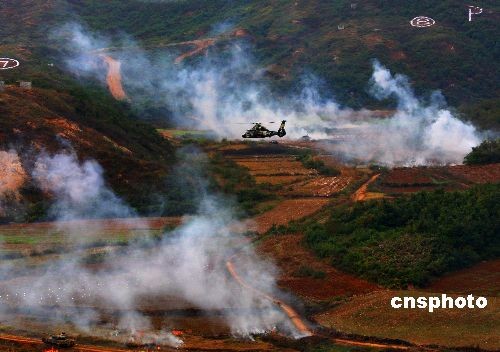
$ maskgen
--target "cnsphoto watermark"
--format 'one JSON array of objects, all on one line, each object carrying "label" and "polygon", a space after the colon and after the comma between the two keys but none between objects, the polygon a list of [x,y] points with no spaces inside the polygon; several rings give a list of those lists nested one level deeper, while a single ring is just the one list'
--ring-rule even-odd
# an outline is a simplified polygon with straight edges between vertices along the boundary
[{"label": "cnsphoto watermark", "polygon": [[402,297],[393,297],[390,302],[392,308],[397,309],[426,309],[430,312],[432,312],[436,309],[461,309],[465,308],[469,309],[473,309],[477,308],[482,309],[486,307],[488,303],[486,297],[475,297],[471,294],[467,295],[466,297],[460,296],[454,298],[443,293],[441,296],[417,297],[408,296]]}]

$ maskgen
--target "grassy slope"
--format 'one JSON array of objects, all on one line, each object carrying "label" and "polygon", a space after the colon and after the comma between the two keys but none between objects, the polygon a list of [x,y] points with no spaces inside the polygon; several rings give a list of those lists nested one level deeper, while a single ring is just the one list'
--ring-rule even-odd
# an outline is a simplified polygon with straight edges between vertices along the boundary
[{"label": "grassy slope", "polygon": [[[417,90],[428,93],[431,89],[441,89],[453,105],[462,106],[469,116],[487,127],[498,126],[498,114],[492,116],[491,109],[484,109],[485,104],[495,107],[499,97],[496,81],[499,71],[498,57],[500,53],[495,39],[499,36],[498,18],[499,4],[493,1],[483,1],[484,13],[469,24],[465,7],[450,0],[437,2],[428,0],[413,3],[375,0],[363,1],[354,9],[349,8],[352,1],[287,1],[283,0],[251,1],[236,0],[188,1],[148,3],[137,1],[111,0],[107,1],[88,0],[84,1],[71,1],[74,10],[94,29],[107,32],[125,31],[147,44],[167,43],[209,36],[214,25],[225,22],[247,29],[253,37],[257,57],[263,65],[273,65],[275,71],[284,73],[277,85],[290,87],[293,83],[292,78],[306,72],[313,72],[327,81],[326,88],[333,88],[338,100],[353,106],[364,104],[378,105],[366,93],[366,85],[371,73],[370,59],[377,58],[396,72],[407,74],[415,84]],[[438,22],[435,26],[424,30],[409,26],[409,20],[418,15],[429,15]],[[336,26],[341,23],[345,25],[345,30],[339,31]]]},{"label": "grassy slope", "polygon": [[[126,104],[115,101],[106,89],[93,81],[77,81],[63,70],[59,61],[59,49],[48,44],[51,29],[70,18],[66,2],[61,0],[39,1],[33,0],[7,1],[0,3],[0,22],[2,26],[2,37],[0,41],[1,56],[14,57],[21,61],[21,67],[12,70],[0,71],[0,79],[14,85],[19,80],[33,81],[34,88],[31,92],[9,87],[4,93],[0,93],[0,149],[14,147],[24,153],[23,158],[30,159],[33,151],[43,149],[54,152],[63,148],[60,137],[70,141],[80,159],[95,159],[105,168],[105,177],[115,191],[142,212],[157,211],[161,205],[154,209],[148,208],[154,198],[160,202],[161,195],[168,192],[163,181],[174,159],[174,150],[170,143],[160,136],[155,129],[137,119]],[[22,192],[25,202],[26,217],[16,220],[32,220],[43,218],[46,199],[28,185]],[[72,126],[80,130],[77,134],[70,132]],[[15,215],[25,214],[22,210],[16,209]]]},{"label": "grassy slope", "polygon": [[[500,302],[498,297],[488,297],[488,306],[483,309],[439,309],[431,313],[423,309],[393,309],[390,305],[391,298],[396,296],[401,297],[407,296],[418,297],[440,296],[442,294],[432,294],[421,291],[381,291],[363,296],[359,296],[329,311],[316,315],[315,318],[320,324],[337,329],[343,332],[372,336],[401,339],[418,344],[426,345],[431,344],[454,347],[478,347],[489,350],[498,350],[500,346],[498,338],[498,325],[500,321]],[[457,295],[447,295],[455,297]]]},{"label": "grassy slope", "polygon": [[[115,191],[142,212],[150,211],[146,207],[151,201],[151,195],[168,191],[160,181],[169,173],[169,165],[173,160],[173,147],[151,127],[132,118],[125,108],[97,88],[93,90],[76,88],[67,93],[63,93],[48,89],[35,88],[31,91],[25,91],[18,88],[7,88],[0,96],[0,149],[16,148],[23,156],[25,167],[29,167],[34,153],[43,150],[53,153],[66,148],[68,140],[81,159],[96,159],[106,171],[104,175]],[[28,185],[22,191],[28,210],[26,214],[27,218],[18,220],[33,220],[44,216],[45,199]]]}]

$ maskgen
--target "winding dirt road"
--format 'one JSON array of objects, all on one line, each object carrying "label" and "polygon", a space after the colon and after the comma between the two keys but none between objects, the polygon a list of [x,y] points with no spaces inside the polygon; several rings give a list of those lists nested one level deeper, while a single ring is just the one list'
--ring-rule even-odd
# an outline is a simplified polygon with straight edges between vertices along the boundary
[{"label": "winding dirt road", "polygon": [[268,294],[257,289],[246,282],[241,278],[236,270],[233,260],[236,258],[237,254],[235,254],[226,261],[226,267],[228,271],[231,275],[242,287],[251,291],[255,293],[259,296],[272,302],[280,307],[283,311],[289,318],[296,328],[302,335],[309,336],[313,335],[313,332],[309,329],[300,316],[293,308],[277,298],[273,297]]},{"label": "winding dirt road", "polygon": [[353,201],[357,202],[358,201],[362,201],[366,199],[367,195],[367,189],[369,185],[377,179],[380,175],[381,174],[375,174],[366,182],[354,193],[352,197]]},{"label": "winding dirt road", "polygon": [[99,56],[105,61],[108,66],[108,70],[106,79],[109,90],[113,97],[118,100],[129,100],[125,92],[122,84],[121,71],[121,62],[115,59],[108,55],[100,54]]},{"label": "winding dirt road", "polygon": [[202,52],[212,45],[216,42],[216,39],[212,38],[206,38],[208,39],[203,39],[190,41],[181,43],[182,44],[196,45],[194,49],[180,55],[176,58],[174,62],[179,65],[183,60],[187,58],[195,55]]}]

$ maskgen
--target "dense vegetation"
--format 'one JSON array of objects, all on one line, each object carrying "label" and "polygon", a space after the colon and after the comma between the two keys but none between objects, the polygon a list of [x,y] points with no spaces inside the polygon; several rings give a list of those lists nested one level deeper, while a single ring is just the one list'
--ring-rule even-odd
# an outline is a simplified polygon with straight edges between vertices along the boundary
[{"label": "dense vegetation", "polygon": [[319,174],[327,176],[336,176],[340,175],[340,171],[334,167],[328,166],[321,160],[316,158],[310,151],[303,152],[295,158],[302,163],[306,168],[313,169],[317,170]]},{"label": "dense vegetation", "polygon": [[[408,75],[419,93],[426,93],[434,89],[441,89],[452,104],[461,107],[468,118],[478,119],[483,127],[499,126],[498,118],[491,119],[483,105],[493,106],[498,116],[498,93],[496,79],[499,73],[500,48],[496,40],[500,35],[496,17],[500,6],[493,0],[482,1],[484,13],[467,22],[467,8],[451,0],[436,1],[401,2],[374,0],[356,2],[349,0],[328,1],[320,0],[291,2],[286,0],[270,1],[223,0],[155,2],[113,0],[109,1],[88,0],[84,1],[69,1],[73,10],[94,29],[112,34],[122,31],[129,33],[146,45],[159,45],[215,35],[225,29],[238,27],[246,29],[252,37],[253,50],[260,64],[267,67],[276,87],[291,88],[303,73],[313,73],[325,81],[324,91],[333,90],[340,102],[355,107],[365,105],[382,106],[367,94],[366,86],[371,74],[371,60],[377,58],[394,71]],[[431,28],[419,29],[408,25],[411,18],[424,14],[437,20]],[[344,25],[344,30],[337,29],[340,24]]]},{"label": "dense vegetation", "polygon": [[487,140],[483,142],[477,147],[473,147],[471,152],[464,158],[464,163],[471,165],[475,164],[479,164],[500,163],[500,138],[495,140]]},{"label": "dense vegetation", "polygon": [[[155,129],[133,116],[126,105],[115,100],[102,88],[90,84],[85,87],[68,81],[68,92],[60,92],[50,89],[36,88],[29,92],[8,88],[0,97],[0,150],[15,148],[23,160],[24,167],[28,170],[37,154],[43,150],[51,154],[70,149],[76,151],[80,160],[93,159],[98,161],[105,171],[106,182],[133,207],[143,214],[159,213],[162,209],[162,197],[166,196],[171,190],[163,184],[163,179],[169,174],[171,166],[175,159],[172,145],[157,133]],[[15,199],[7,199],[12,211],[1,217],[0,221],[29,221],[45,219],[47,208],[49,204],[47,197],[28,182],[21,190],[23,204],[16,204]]]},{"label": "dense vegetation", "polygon": [[334,266],[390,287],[403,287],[409,284],[424,285],[432,278],[449,271],[465,267],[484,259],[497,258],[500,254],[500,225],[498,221],[500,214],[500,184],[476,186],[466,191],[458,192],[447,192],[441,191],[417,193],[407,198],[377,202],[364,202],[332,209],[327,222],[323,224],[311,224],[306,232],[305,243],[320,257],[329,258]]},{"label": "dense vegetation", "polygon": [[257,211],[256,206],[263,201],[270,200],[276,197],[271,191],[277,187],[269,184],[257,184],[255,180],[246,168],[242,167],[232,160],[225,158],[220,154],[216,153],[211,159],[210,167],[210,171],[222,192],[229,194],[235,195],[236,199],[244,213],[239,215],[255,215]]}]

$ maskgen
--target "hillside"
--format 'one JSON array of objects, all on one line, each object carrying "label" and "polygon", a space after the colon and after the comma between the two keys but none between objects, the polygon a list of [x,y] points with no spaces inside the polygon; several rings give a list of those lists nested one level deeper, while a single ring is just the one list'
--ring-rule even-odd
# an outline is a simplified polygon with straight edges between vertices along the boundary
[{"label": "hillside", "polygon": [[[498,23],[500,7],[495,1],[483,1],[484,12],[471,22],[467,22],[467,8],[453,1],[404,3],[370,0],[361,2],[347,1],[242,1],[147,1],[127,0],[95,1],[52,0],[42,4],[33,0],[5,1],[0,5],[0,18],[6,35],[1,39],[0,47],[5,55],[16,55],[25,61],[23,71],[0,73],[2,79],[19,79],[28,76],[39,84],[48,84],[57,89],[62,79],[57,71],[61,52],[51,39],[50,32],[67,21],[75,20],[104,35],[131,35],[141,46],[155,48],[174,43],[206,38],[238,28],[243,29],[250,36],[247,40],[259,65],[267,69],[269,80],[277,90],[293,90],[301,75],[313,73],[324,83],[320,92],[333,95],[341,103],[353,107],[387,107],[388,102],[375,101],[367,92],[367,83],[371,74],[371,60],[376,58],[393,70],[409,77],[419,95],[426,95],[439,88],[451,104],[463,111],[465,119],[472,119],[483,128],[499,128],[498,105],[499,93],[496,78],[499,74],[499,49],[495,38],[500,36]],[[416,28],[409,25],[409,20],[418,15],[426,15],[436,19],[436,25],[428,28]],[[55,68],[47,68],[47,62],[55,62]]]},{"label": "hillside", "polygon": [[[496,82],[499,72],[498,58],[500,54],[496,39],[500,34],[498,23],[500,6],[495,1],[483,1],[484,12],[472,22],[467,22],[467,9],[453,1],[441,1],[438,6],[433,0],[408,3],[371,0],[362,2],[348,1],[215,1],[144,2],[136,1],[70,1],[71,7],[92,29],[112,34],[123,30],[145,45],[157,45],[212,36],[225,28],[244,28],[252,38],[253,51],[262,66],[266,67],[277,88],[293,88],[297,78],[304,74],[313,73],[326,83],[324,91],[332,91],[341,103],[356,107],[367,105],[380,106],[365,90],[371,73],[371,60],[376,58],[393,70],[408,75],[418,92],[427,94],[432,90],[441,89],[450,103],[461,109],[485,127],[498,126],[498,113],[491,117],[491,109],[484,109],[484,104],[492,105],[500,96]],[[423,29],[409,26],[409,21],[417,15],[428,15],[438,22],[432,27]],[[337,28],[343,24],[343,31]]]},{"label": "hillside", "polygon": [[[66,150],[75,150],[80,160],[95,159],[104,168],[106,180],[118,194],[122,196],[141,212],[150,211],[152,194],[166,193],[166,187],[159,181],[167,175],[174,159],[173,150],[169,142],[162,138],[154,129],[132,117],[126,108],[109,97],[100,89],[84,89],[76,88],[66,93],[57,92],[53,90],[37,88],[26,90],[13,86],[8,86],[0,96],[0,150],[15,149],[20,156],[25,169],[32,167],[33,161],[39,153],[46,152],[50,154]],[[22,220],[19,216],[24,215],[28,221],[45,217],[45,197],[38,193],[28,182],[21,190],[22,197],[28,210],[26,214],[14,208],[17,213],[16,220]],[[14,220],[8,216],[6,220]]]}]

